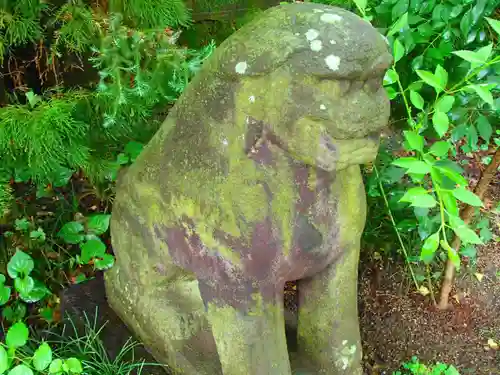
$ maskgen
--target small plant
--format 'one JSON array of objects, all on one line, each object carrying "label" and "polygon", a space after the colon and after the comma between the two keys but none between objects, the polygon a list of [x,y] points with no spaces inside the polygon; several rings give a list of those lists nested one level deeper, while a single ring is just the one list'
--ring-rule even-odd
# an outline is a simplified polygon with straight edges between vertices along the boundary
[{"label": "small plant", "polygon": [[83,370],[81,362],[77,358],[73,357],[65,359],[58,358],[54,358],[53,352],[49,344],[44,342],[37,346],[34,351],[27,345],[29,342],[29,330],[25,323],[21,322],[17,322],[8,329],[5,339],[5,343],[0,343],[0,374],[17,375],[51,374],[55,375],[70,374],[81,374]]},{"label": "small plant", "polygon": [[107,214],[97,214],[85,217],[79,220],[69,222],[64,225],[57,235],[68,244],[79,245],[81,252],[77,257],[78,264],[93,264],[97,270],[104,270],[113,266],[114,262],[114,257],[110,254],[106,254],[106,246],[102,240],[98,237],[108,231],[111,215]]},{"label": "small plant", "polygon": [[[26,313],[26,306],[23,304],[39,302],[51,293],[47,287],[39,278],[35,276],[35,262],[32,256],[17,246],[13,255],[7,263],[7,274],[10,280],[9,284],[10,286],[6,285],[8,280],[5,274],[0,273],[0,306],[4,306],[2,310],[2,316],[9,321],[14,322],[22,319]],[[34,229],[29,221],[25,219],[15,219],[15,229],[18,236],[27,238],[28,243],[26,249],[32,248],[36,244],[43,244],[46,240],[46,235],[42,228]],[[5,232],[4,237],[14,237],[15,232]],[[10,301],[11,303],[7,306]]]},{"label": "small plant", "polygon": [[452,365],[447,365],[439,362],[434,365],[427,365],[420,363],[417,357],[412,357],[411,361],[403,364],[403,371],[397,371],[392,374],[395,375],[460,375],[457,369]]},{"label": "small plant", "polygon": [[134,359],[134,350],[140,344],[131,338],[122,346],[114,358],[110,358],[103,342],[101,339],[105,326],[97,323],[98,311],[97,307],[91,321],[85,312],[83,320],[77,324],[69,315],[67,324],[64,325],[61,332],[52,331],[48,333],[48,337],[47,341],[54,347],[54,351],[60,358],[75,357],[80,358],[85,375],[115,375],[146,374],[151,372],[143,371],[146,367],[157,366],[164,366],[157,363],[147,363],[143,360]]}]

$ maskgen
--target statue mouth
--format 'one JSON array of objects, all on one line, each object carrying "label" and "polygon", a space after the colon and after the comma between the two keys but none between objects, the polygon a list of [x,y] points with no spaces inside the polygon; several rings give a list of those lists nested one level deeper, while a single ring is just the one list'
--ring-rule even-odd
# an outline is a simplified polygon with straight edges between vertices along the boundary
[{"label": "statue mouth", "polygon": [[[371,162],[375,159],[378,151],[380,135],[377,131],[371,132],[358,138],[342,139],[338,139],[330,135],[325,127],[320,133],[319,138],[313,143],[309,144],[309,147],[299,148],[294,147],[283,140],[268,127],[263,126],[260,132],[259,140],[269,142],[287,153],[290,157],[313,167],[321,169],[327,172],[332,172],[339,171],[353,165],[359,165]],[[257,142],[254,146],[257,146]]]},{"label": "statue mouth", "polygon": [[319,141],[319,145],[316,158],[316,163],[317,167],[329,172],[338,171],[353,165],[359,165],[371,162],[376,158],[379,146],[380,135],[377,133],[370,133],[367,137],[344,140],[338,140],[326,134],[322,134]]}]

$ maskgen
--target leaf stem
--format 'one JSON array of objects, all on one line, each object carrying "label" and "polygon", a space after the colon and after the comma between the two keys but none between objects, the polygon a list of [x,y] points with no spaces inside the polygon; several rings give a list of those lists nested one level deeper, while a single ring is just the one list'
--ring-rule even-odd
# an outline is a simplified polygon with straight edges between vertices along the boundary
[{"label": "leaf stem", "polygon": [[374,171],[376,175],[378,184],[386,207],[393,227],[396,233],[399,242],[403,252],[411,274],[413,282],[414,282],[416,290],[418,290],[419,286],[415,275],[410,262],[409,261],[409,256],[403,241],[401,237],[398,229],[388,202],[386,194],[381,181],[378,169],[375,165],[373,165]]}]

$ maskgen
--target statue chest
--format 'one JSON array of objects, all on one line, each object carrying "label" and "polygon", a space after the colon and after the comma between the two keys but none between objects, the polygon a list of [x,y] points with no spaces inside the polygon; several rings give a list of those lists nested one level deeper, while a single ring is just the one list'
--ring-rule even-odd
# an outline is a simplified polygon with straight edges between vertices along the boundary
[{"label": "statue chest", "polygon": [[256,221],[248,220],[238,207],[251,203],[245,201],[245,196],[236,195],[235,201],[231,202],[237,212],[234,226],[239,235],[232,234],[223,227],[210,228],[209,233],[201,233],[196,222],[188,223],[185,228],[168,228],[166,235],[169,250],[175,263],[194,272],[200,277],[225,280],[232,274],[243,274],[250,279],[275,283],[298,279],[315,274],[332,262],[341,252],[338,239],[339,230],[337,210],[338,200],[331,188],[335,181],[333,174],[294,162],[283,154],[277,155],[268,154],[262,156],[257,153],[254,160],[256,167],[265,170],[264,177],[255,183],[260,184],[265,193],[260,200],[250,202],[266,213]]}]

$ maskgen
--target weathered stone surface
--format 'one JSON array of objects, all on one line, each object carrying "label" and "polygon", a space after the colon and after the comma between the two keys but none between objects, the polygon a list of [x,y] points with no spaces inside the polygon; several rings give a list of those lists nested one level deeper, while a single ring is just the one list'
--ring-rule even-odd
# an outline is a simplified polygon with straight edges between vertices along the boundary
[{"label": "weathered stone surface", "polygon": [[369,23],[342,9],[308,3],[295,3],[272,8],[231,36],[216,51],[186,89],[153,139],[119,183],[111,224],[112,239],[117,259],[115,267],[106,273],[106,291],[111,306],[152,351],[157,359],[185,374],[236,375],[291,374],[284,329],[283,286],[287,280],[298,280],[299,297],[297,367],[314,374],[361,374],[361,351],[357,316],[356,285],[360,235],[365,225],[366,205],[359,164],[375,159],[381,130],[387,125],[390,105],[381,81],[392,60],[386,41]]},{"label": "weathered stone surface", "polygon": [[189,9],[191,9],[192,17],[195,21],[206,20],[215,20],[233,18],[236,16],[255,9],[265,9],[279,4],[281,0],[186,0],[186,4]]}]

